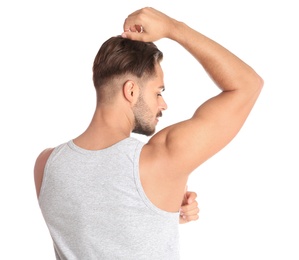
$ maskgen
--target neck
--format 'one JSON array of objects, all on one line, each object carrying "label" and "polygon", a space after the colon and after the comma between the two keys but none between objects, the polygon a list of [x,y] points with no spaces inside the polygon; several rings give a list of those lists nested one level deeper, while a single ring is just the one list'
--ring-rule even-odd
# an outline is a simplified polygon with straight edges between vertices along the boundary
[{"label": "neck", "polygon": [[91,122],[87,129],[81,135],[74,139],[74,143],[82,148],[90,150],[97,150],[101,149],[106,148],[124,139],[129,137],[133,128],[133,113],[123,108],[117,109],[116,106],[103,105],[97,107]]}]

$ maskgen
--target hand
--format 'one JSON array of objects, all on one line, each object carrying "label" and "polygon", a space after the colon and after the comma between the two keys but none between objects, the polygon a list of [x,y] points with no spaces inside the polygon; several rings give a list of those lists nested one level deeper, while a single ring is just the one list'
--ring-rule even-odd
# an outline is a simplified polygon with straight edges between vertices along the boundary
[{"label": "hand", "polygon": [[122,37],[140,41],[151,42],[158,40],[162,38],[169,37],[169,34],[174,30],[175,26],[175,20],[169,17],[163,13],[153,8],[147,7],[136,11],[129,15],[125,20],[123,27],[125,33],[122,33]]},{"label": "hand", "polygon": [[180,224],[184,224],[189,222],[198,220],[199,216],[198,215],[200,210],[199,210],[197,201],[196,200],[197,194],[194,192],[192,192],[186,191],[182,205],[180,211],[180,218],[179,222]]}]

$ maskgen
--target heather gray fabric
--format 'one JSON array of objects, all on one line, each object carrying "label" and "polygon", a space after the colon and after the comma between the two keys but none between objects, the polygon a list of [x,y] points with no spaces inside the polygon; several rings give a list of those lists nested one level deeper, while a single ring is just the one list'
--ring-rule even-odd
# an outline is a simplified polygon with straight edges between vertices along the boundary
[{"label": "heather gray fabric", "polygon": [[39,200],[41,210],[53,240],[56,258],[60,260],[91,260],[95,259],[112,260],[174,260],[179,259],[179,213],[170,213],[159,209],[149,201],[142,188],[139,176],[139,158],[143,143],[134,138],[130,137],[102,150],[93,151],[82,149],[70,141],[55,148],[48,160],[45,169]]}]

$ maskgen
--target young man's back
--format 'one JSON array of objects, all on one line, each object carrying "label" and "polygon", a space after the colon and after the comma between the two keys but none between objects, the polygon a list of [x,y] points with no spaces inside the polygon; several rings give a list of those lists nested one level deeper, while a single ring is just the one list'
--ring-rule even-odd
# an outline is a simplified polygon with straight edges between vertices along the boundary
[{"label": "young man's back", "polygon": [[[36,188],[50,231],[60,233],[53,237],[62,257],[70,251],[74,243],[78,246],[89,241],[84,249],[91,253],[93,246],[91,240],[111,242],[107,253],[123,248],[124,252],[112,252],[118,255],[129,254],[132,259],[154,259],[157,251],[157,259],[172,260],[178,257],[177,229],[178,213],[181,208],[189,175],[199,166],[227,145],[235,136],[243,125],[262,89],[263,81],[252,68],[219,44],[184,24],[152,8],[143,8],[129,15],[124,24],[124,32],[122,36],[109,38],[101,47],[95,59],[93,67],[93,78],[97,96],[97,106],[92,120],[86,131],[76,138],[60,147],[66,153],[60,154],[59,148],[47,150],[37,158],[35,172]],[[191,118],[165,128],[156,133],[145,145],[130,137],[131,132],[148,135],[153,135],[159,118],[167,107],[162,94],[165,88],[162,68],[160,64],[163,55],[152,42],[162,38],[168,38],[177,42],[196,58],[219,88],[221,93],[200,104]],[[112,209],[100,213],[100,208],[106,206],[106,202],[110,202]],[[183,92],[190,92],[191,86],[180,86]],[[129,249],[124,249],[122,237],[126,239]],[[76,255],[74,250],[72,259],[80,258],[81,251]],[[157,243],[161,247],[155,252],[151,252]],[[109,189],[108,199],[104,197],[106,189]],[[132,242],[132,236],[136,233],[137,239]],[[127,223],[131,216],[134,220]],[[98,248],[99,256],[103,252]],[[56,212],[56,206],[61,208]],[[46,204],[50,201],[54,204]],[[141,251],[146,248],[146,252]]]},{"label": "young man's back", "polygon": [[166,212],[154,206],[144,193],[139,176],[139,158],[143,143],[131,137],[119,142],[105,149],[94,151],[82,149],[70,141],[55,148],[47,162],[44,174],[44,178],[39,198],[40,207],[55,243],[55,252],[59,260],[60,259],[149,259],[145,256],[151,256],[151,259],[179,259],[179,237],[178,233],[179,213]]}]

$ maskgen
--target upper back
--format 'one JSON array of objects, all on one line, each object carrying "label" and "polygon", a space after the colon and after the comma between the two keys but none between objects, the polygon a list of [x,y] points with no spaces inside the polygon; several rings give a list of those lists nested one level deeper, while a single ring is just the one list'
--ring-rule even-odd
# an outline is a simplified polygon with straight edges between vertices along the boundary
[{"label": "upper back", "polygon": [[156,259],[178,259],[178,213],[169,213],[159,209],[150,202],[143,190],[139,177],[139,156],[143,146],[141,142],[133,138],[127,138],[105,149],[94,151],[86,150],[77,146],[71,141],[57,147],[51,154],[45,166],[43,181],[39,197],[39,201],[41,209],[55,243],[56,253],[63,259],[81,259],[85,258],[92,259],[98,258],[105,259],[149,259],[144,256]]}]

